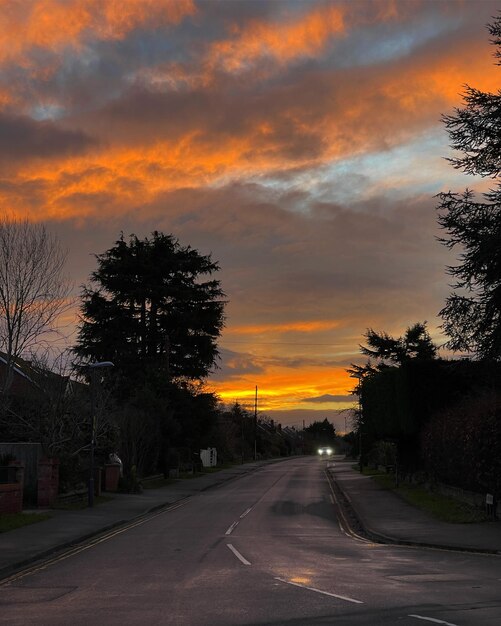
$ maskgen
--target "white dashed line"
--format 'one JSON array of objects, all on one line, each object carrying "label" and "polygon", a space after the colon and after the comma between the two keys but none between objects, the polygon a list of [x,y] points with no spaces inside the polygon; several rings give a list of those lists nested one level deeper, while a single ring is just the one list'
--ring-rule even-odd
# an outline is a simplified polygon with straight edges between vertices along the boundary
[{"label": "white dashed line", "polygon": [[226,544],[227,546],[240,561],[245,565],[251,565],[251,563],[237,551],[232,544]]},{"label": "white dashed line", "polygon": [[240,519],[244,518],[252,509],[252,508],[253,507],[249,508],[240,515]]},{"label": "white dashed line", "polygon": [[434,618],[426,617],[418,615],[412,614],[411,615],[407,615],[410,617],[434,623],[441,624],[447,626],[456,626],[458,625],[452,623]]},{"label": "white dashed line", "polygon": [[228,528],[225,534],[226,535],[231,535],[231,534],[234,529],[238,524],[240,522],[236,521]]},{"label": "white dashed line", "polygon": [[315,588],[306,586],[301,584],[290,581],[277,577],[275,579],[287,584],[295,586],[311,591],[346,601],[353,603],[359,604],[363,604],[363,602],[359,600],[344,596],[343,596],[325,591]]}]

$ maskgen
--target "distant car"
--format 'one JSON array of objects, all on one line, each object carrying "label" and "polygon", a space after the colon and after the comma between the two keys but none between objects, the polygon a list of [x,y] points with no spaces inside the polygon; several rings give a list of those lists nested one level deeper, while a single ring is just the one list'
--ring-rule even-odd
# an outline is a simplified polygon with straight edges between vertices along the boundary
[{"label": "distant car", "polygon": [[329,456],[333,454],[333,450],[332,448],[328,446],[323,446],[325,447],[320,447],[318,450],[318,454],[321,456]]}]

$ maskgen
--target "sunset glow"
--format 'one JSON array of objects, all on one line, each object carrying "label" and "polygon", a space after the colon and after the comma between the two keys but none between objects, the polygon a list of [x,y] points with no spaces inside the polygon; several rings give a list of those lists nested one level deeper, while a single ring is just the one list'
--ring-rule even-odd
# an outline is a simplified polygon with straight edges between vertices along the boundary
[{"label": "sunset glow", "polygon": [[[45,222],[70,250],[68,270],[77,290],[95,267],[93,256],[111,247],[121,232],[144,236],[155,229],[170,233],[220,262],[219,278],[228,300],[226,327],[222,335],[220,367],[206,383],[225,401],[253,405],[255,385],[259,387],[259,408],[292,423],[325,415],[339,420],[335,412],[354,405],[348,393],[354,384],[344,370],[354,361],[360,362],[359,344],[367,327],[399,334],[414,322],[427,320],[434,339],[443,344],[437,316],[449,288],[444,268],[452,260],[438,242],[434,195],[442,190],[477,186],[475,179],[466,180],[442,158],[450,153],[440,117],[460,105],[464,84],[496,92],[499,69],[494,63],[485,25],[500,7],[494,1],[342,0],[218,2],[207,0],[0,0],[0,202],[4,213]],[[73,328],[77,309],[63,322]]]}]

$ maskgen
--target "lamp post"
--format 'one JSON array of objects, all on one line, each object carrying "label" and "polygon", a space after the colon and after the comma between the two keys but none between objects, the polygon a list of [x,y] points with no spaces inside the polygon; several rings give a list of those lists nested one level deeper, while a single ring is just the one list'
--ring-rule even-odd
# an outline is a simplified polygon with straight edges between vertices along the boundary
[{"label": "lamp post", "polygon": [[113,363],[109,361],[105,361],[101,362],[96,362],[87,366],[90,370],[90,381],[91,403],[91,431],[90,454],[90,474],[88,484],[88,506],[93,508],[94,500],[94,461],[95,439],[95,373],[97,369],[109,367],[114,367]]}]

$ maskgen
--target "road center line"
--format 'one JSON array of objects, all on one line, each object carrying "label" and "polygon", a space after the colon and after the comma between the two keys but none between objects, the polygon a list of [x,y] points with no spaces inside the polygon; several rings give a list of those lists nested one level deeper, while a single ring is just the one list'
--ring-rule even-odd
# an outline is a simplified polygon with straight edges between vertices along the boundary
[{"label": "road center line", "polygon": [[252,509],[254,507],[251,507],[249,508],[240,515],[240,519],[244,518]]},{"label": "road center line", "polygon": [[232,544],[226,544],[227,546],[240,561],[245,565],[251,565],[251,563],[237,551]]},{"label": "road center line", "polygon": [[236,521],[231,524],[231,525],[227,530],[225,534],[226,535],[230,535],[234,529],[238,524],[240,522]]},{"label": "road center line", "polygon": [[448,626],[456,626],[458,625],[449,622],[434,618],[426,617],[418,615],[412,614],[407,616],[418,619]]},{"label": "road center line", "polygon": [[306,586],[301,584],[290,581],[277,577],[275,579],[290,585],[296,586],[301,588],[339,599],[358,604],[363,604],[363,602],[359,600],[335,594],[315,588]]}]

